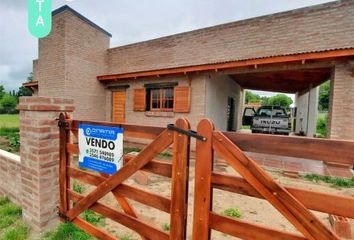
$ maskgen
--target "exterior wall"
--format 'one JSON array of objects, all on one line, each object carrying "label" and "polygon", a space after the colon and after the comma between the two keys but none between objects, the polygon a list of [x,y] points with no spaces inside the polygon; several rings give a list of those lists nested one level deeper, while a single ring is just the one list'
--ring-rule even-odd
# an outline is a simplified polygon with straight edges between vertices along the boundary
[{"label": "exterior wall", "polygon": [[331,81],[330,106],[328,118],[329,120],[329,134],[330,138],[339,139],[354,139],[354,127],[353,123],[354,113],[354,94],[353,96],[354,88],[354,77],[352,76],[353,66],[352,64],[343,62],[336,62]]},{"label": "exterior wall", "polygon": [[0,148],[0,196],[7,196],[13,202],[17,204],[21,204],[22,199],[21,172],[21,161],[19,156],[2,150]]},{"label": "exterior wall", "polygon": [[21,190],[23,216],[24,220],[36,230],[41,231],[57,219],[57,207],[59,203],[58,173],[59,171],[59,130],[56,119],[58,118],[60,112],[72,112],[74,109],[72,100],[55,98],[33,97],[21,97],[18,107],[20,111],[20,135],[21,147],[20,151],[21,159],[21,169],[16,173],[21,176]]},{"label": "exterior wall", "polygon": [[[301,129],[307,136],[313,137],[316,133],[316,125],[318,113],[318,102],[319,88],[317,87],[315,88],[311,88],[308,92],[301,94],[297,93],[296,95],[295,104],[297,108],[296,123],[296,127],[295,131],[296,133],[300,133]],[[300,118],[301,119],[303,119],[301,124]]]},{"label": "exterior wall", "polygon": [[53,17],[53,30],[50,35],[45,38],[39,40],[39,50],[38,67],[34,66],[36,79],[39,81],[39,96],[50,97],[62,97],[75,99],[76,109],[75,116],[82,119],[100,120],[104,120],[106,111],[105,107],[105,87],[96,80],[96,76],[107,73],[106,52],[109,46],[110,37],[85,22],[69,11],[65,11]]},{"label": "exterior wall", "polygon": [[217,74],[213,74],[208,76],[206,83],[206,117],[212,119],[214,123],[215,128],[221,130],[227,130],[227,111],[228,97],[233,97],[235,101],[235,106],[234,123],[235,129],[239,124],[239,112],[243,103],[240,101],[241,97],[241,87],[232,79],[226,75]]},{"label": "exterior wall", "polygon": [[170,68],[184,66],[190,66],[210,63],[231,61],[297,53],[311,52],[354,47],[354,1],[343,0],[291,11],[244,20],[166,37],[115,48],[109,49],[110,67],[109,73],[113,74]]},{"label": "exterior wall", "polygon": [[[194,75],[190,77],[191,81],[191,108],[189,113],[158,112],[153,114],[148,112],[141,112],[133,111],[134,97],[134,89],[139,88],[143,88],[146,83],[178,82],[178,86],[188,86],[189,82],[186,76],[163,77],[157,78],[144,78],[120,83],[122,86],[127,84],[130,86],[126,90],[126,123],[130,124],[147,125],[165,127],[169,124],[175,122],[178,118],[185,117],[189,120],[193,129],[195,129],[199,120],[205,117],[205,107],[206,75]],[[111,122],[112,100],[112,90],[107,89],[106,102],[107,100],[107,111],[111,114],[106,120]]]}]

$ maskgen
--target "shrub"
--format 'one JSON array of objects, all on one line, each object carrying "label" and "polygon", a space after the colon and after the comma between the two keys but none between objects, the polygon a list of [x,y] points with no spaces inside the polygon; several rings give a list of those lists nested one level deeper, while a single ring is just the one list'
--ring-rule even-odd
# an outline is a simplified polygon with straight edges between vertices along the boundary
[{"label": "shrub", "polygon": [[327,137],[327,127],[328,117],[326,113],[325,115],[321,116],[317,119],[316,132],[322,136],[323,137]]},{"label": "shrub", "polygon": [[59,226],[56,231],[46,233],[43,238],[43,240],[92,240],[95,239],[85,232],[81,230],[73,224],[71,223],[64,223]]},{"label": "shrub", "polygon": [[236,218],[241,218],[242,216],[242,214],[240,210],[236,208],[228,208],[230,209],[226,209],[222,214],[229,217]]},{"label": "shrub", "polygon": [[319,182],[321,181],[332,185],[332,186],[349,188],[354,187],[354,177],[353,177],[350,179],[336,177],[326,176],[322,176],[315,174],[308,174],[303,177],[306,179],[315,182]]},{"label": "shrub", "polygon": [[169,223],[165,223],[162,225],[162,229],[165,231],[170,231],[170,224]]}]

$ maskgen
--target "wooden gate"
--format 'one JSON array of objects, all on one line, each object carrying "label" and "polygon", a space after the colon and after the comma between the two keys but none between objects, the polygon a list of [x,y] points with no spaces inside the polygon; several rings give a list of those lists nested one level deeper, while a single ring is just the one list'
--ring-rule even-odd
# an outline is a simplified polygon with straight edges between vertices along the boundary
[{"label": "wooden gate", "polygon": [[[277,240],[289,239],[294,240],[317,240],[340,239],[332,231],[324,226],[310,210],[317,211],[354,219],[354,198],[305,190],[292,187],[284,187],[276,182],[250,158],[243,151],[251,151],[320,160],[342,164],[354,164],[354,142],[262,135],[244,134],[216,131],[209,120],[203,120],[199,123],[197,133],[190,131],[190,126],[187,120],[179,118],[174,125],[163,128],[99,122],[72,120],[62,113],[59,120],[60,132],[60,209],[59,215],[63,220],[71,222],[99,239],[115,239],[112,235],[83,220],[80,215],[83,211],[90,209],[110,219],[135,231],[144,239],[164,239],[179,240],[186,239],[187,219],[189,155],[190,135],[196,138],[196,152],[193,230],[192,236],[193,240],[208,240],[212,229],[243,239],[260,240],[268,239]],[[99,174],[82,170],[72,165],[72,158],[79,153],[77,142],[79,124],[96,124],[106,126],[124,127],[124,136],[130,137],[150,139],[150,143],[135,157],[125,157],[126,164],[116,173],[112,175]],[[298,230],[299,234],[286,232],[244,221],[223,216],[213,211],[213,188],[267,200]],[[160,195],[124,184],[123,182],[139,170],[145,171],[171,178],[171,199]],[[170,214],[170,230],[169,234],[142,220],[127,199],[133,200]],[[242,177],[227,175],[213,170],[214,153],[228,162]],[[87,195],[82,195],[72,190],[71,179],[76,179],[97,187]],[[117,210],[98,201],[111,191],[123,211]],[[154,157],[172,145],[173,157],[172,163],[164,161],[154,160]]]},{"label": "wooden gate", "polygon": [[[354,198],[323,193],[282,186],[276,182],[249,157],[242,151],[252,149],[264,153],[283,153],[280,155],[299,156],[315,159],[319,157],[334,162],[353,164],[353,142],[325,140],[318,140],[302,138],[295,138],[260,135],[245,135],[234,133],[215,131],[212,122],[203,119],[199,124],[197,134],[206,137],[207,141],[197,141],[196,153],[194,217],[193,224],[193,240],[203,240],[210,239],[210,233],[212,229],[243,239],[260,240],[269,239],[276,240],[291,239],[298,240],[303,239],[320,240],[339,239],[332,231],[324,226],[309,209],[350,218],[354,218]],[[274,206],[283,216],[287,218],[302,235],[284,232],[252,223],[219,215],[212,210],[213,196],[213,188],[264,199]],[[214,153],[222,158],[244,178],[224,174],[213,171]],[[238,146],[242,146],[242,150]]]},{"label": "wooden gate", "polygon": [[[100,239],[117,239],[110,234],[85,221],[79,216],[83,211],[90,209],[106,217],[135,231],[144,239],[185,239],[186,231],[188,187],[189,149],[189,137],[172,130],[163,128],[101,122],[71,120],[68,116],[61,114],[59,119],[60,135],[60,165],[59,169],[60,201],[59,215],[63,220],[72,222],[92,235]],[[127,160],[126,164],[116,173],[112,175],[97,174],[79,169],[71,164],[73,155],[77,155],[79,151],[77,141],[79,124],[96,124],[124,128],[124,135],[128,137],[152,139],[151,143],[146,146],[139,154],[132,158]],[[149,171],[167,177],[171,177],[171,199],[124,184],[122,183],[139,170]],[[168,213],[170,213],[170,230],[169,234],[146,222],[142,221],[129,203],[127,198]],[[97,187],[86,196],[73,191],[70,181],[74,178]],[[105,205],[98,201],[111,191],[124,212]],[[173,144],[173,157],[172,164],[165,161],[154,160],[154,157],[163,151]],[[190,127],[188,121],[184,119],[178,119],[174,126],[180,129],[188,131]]]}]

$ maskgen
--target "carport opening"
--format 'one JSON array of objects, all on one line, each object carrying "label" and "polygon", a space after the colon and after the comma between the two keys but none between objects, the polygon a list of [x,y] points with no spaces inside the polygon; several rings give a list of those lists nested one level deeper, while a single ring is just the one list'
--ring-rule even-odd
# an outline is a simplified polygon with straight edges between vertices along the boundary
[{"label": "carport opening", "polygon": [[[275,132],[275,128],[282,126],[285,127],[286,122],[285,118],[287,118],[289,123],[289,130],[291,135],[297,135],[313,137],[327,137],[327,117],[330,85],[329,81],[331,74],[331,68],[312,68],[310,69],[284,70],[280,71],[262,71],[258,69],[252,72],[242,73],[237,73],[230,75],[244,90],[244,102],[242,111],[242,117],[243,123],[240,131],[249,132],[269,133],[283,134],[288,135],[286,131]],[[251,118],[252,113],[249,108],[254,108],[259,113],[255,115],[259,118],[254,117],[256,124],[245,121],[245,117]],[[268,119],[262,117],[268,114]],[[276,118],[277,114],[283,118]],[[262,124],[257,120],[262,119]],[[282,108],[286,112],[282,114]],[[268,109],[263,106],[269,106]]]}]

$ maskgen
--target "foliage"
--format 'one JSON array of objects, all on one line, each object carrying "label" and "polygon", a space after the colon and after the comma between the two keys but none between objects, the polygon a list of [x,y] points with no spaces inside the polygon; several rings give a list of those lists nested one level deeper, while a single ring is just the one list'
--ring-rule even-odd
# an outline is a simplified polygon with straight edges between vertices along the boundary
[{"label": "foliage", "polygon": [[0,197],[0,240],[23,240],[27,239],[29,228],[21,221],[22,211],[20,207],[10,202],[10,200],[6,197]]},{"label": "foliage", "polygon": [[291,98],[284,94],[277,94],[277,95],[267,98],[263,98],[262,101],[262,105],[264,106],[268,105],[279,106],[283,107],[287,109],[289,109],[291,104],[293,103],[293,100]]},{"label": "foliage", "polygon": [[84,186],[79,183],[75,181],[73,183],[73,191],[74,191],[80,194],[84,193],[85,189],[84,190]]},{"label": "foliage", "polygon": [[32,82],[33,80],[33,72],[30,72],[27,78],[27,82]]},{"label": "foliage", "polygon": [[2,148],[7,151],[12,152],[19,152],[20,147],[20,143],[19,128],[15,127],[14,128],[0,127],[0,136],[5,138],[7,140],[6,144],[0,146]]},{"label": "foliage", "polygon": [[327,114],[323,114],[325,115],[320,115],[317,120],[316,129],[316,134],[317,132],[320,136],[321,137],[327,137],[327,128],[328,118]]},{"label": "foliage", "polygon": [[0,101],[6,93],[3,85],[0,85]]},{"label": "foliage", "polygon": [[320,85],[319,92],[319,110],[322,111],[327,111],[328,109],[329,104],[330,86],[330,81],[327,81]]},{"label": "foliage", "polygon": [[242,216],[242,214],[240,210],[236,208],[229,208],[225,210],[222,214],[229,217],[236,218],[241,218]]},{"label": "foliage", "polygon": [[165,231],[170,231],[170,224],[169,223],[165,223],[162,225],[162,229]]},{"label": "foliage", "polygon": [[9,114],[18,113],[18,112],[16,109],[17,104],[18,102],[18,98],[9,94],[4,94],[2,98],[0,100],[0,113],[4,114],[5,113]]},{"label": "foliage", "polygon": [[105,224],[104,219],[105,221],[105,217],[101,215],[96,213],[93,211],[89,209],[87,210],[86,210],[79,216],[82,218],[86,221],[92,224],[97,226],[98,225],[103,225]]},{"label": "foliage", "polygon": [[42,239],[43,240],[94,240],[94,238],[71,223],[64,223],[59,226],[56,230],[51,232],[47,232]]},{"label": "foliage", "polygon": [[245,102],[246,104],[251,103],[256,103],[261,102],[261,97],[259,95],[254,93],[250,91],[246,91],[245,100]]},{"label": "foliage", "polygon": [[336,177],[326,176],[322,176],[314,174],[309,174],[304,176],[305,179],[315,182],[324,182],[332,185],[332,186],[349,188],[354,187],[354,177],[353,177],[350,179]]},{"label": "foliage", "polygon": [[23,223],[18,223],[20,224],[16,224],[15,226],[8,229],[7,229],[3,235],[4,236],[0,238],[2,240],[26,240],[28,237],[29,231],[29,227]]},{"label": "foliage", "polygon": [[32,96],[32,91],[28,88],[21,86],[18,91],[17,94],[18,97],[27,96]]}]

